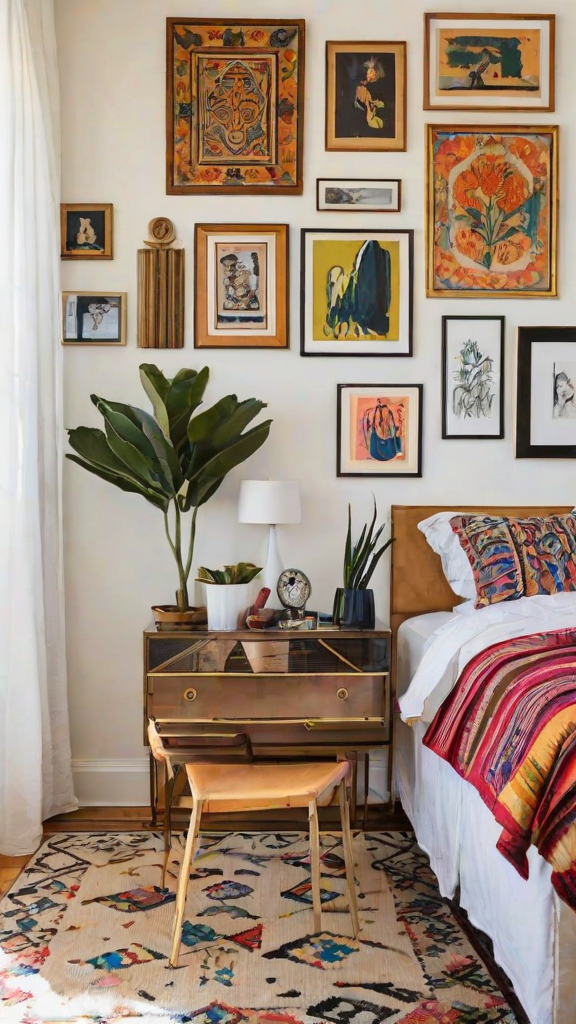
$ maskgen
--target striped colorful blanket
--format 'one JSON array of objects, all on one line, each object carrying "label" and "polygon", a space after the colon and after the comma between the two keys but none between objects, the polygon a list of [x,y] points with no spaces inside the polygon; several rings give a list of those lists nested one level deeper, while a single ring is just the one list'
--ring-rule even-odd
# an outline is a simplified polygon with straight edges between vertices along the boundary
[{"label": "striped colorful blanket", "polygon": [[527,850],[532,843],[553,868],[552,882],[559,896],[576,911],[576,628],[535,634],[495,644],[470,661],[425,734],[423,743],[452,765],[459,775],[473,785],[503,829],[497,847],[524,877],[528,877]]}]

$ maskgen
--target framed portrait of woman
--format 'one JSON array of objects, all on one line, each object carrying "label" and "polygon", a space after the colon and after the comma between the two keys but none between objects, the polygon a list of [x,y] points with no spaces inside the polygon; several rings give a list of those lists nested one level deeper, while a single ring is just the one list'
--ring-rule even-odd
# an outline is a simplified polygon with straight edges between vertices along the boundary
[{"label": "framed portrait of woman", "polygon": [[576,327],[537,327],[518,327],[516,434],[516,458],[576,458]]},{"label": "framed portrait of woman", "polygon": [[422,416],[423,384],[417,384],[339,384],[337,388],[337,476],[375,477],[379,476],[402,477],[422,477]]},{"label": "framed portrait of woman", "polygon": [[348,42],[326,41],[326,149],[352,151],[406,151],[406,42]]}]

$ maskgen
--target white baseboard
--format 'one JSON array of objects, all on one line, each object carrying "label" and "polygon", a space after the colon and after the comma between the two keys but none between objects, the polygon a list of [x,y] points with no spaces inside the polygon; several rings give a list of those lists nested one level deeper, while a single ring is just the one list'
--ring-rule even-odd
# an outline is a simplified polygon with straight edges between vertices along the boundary
[{"label": "white baseboard", "polygon": [[149,761],[147,756],[137,758],[123,759],[78,759],[72,761],[72,767],[75,792],[80,806],[149,806]]}]

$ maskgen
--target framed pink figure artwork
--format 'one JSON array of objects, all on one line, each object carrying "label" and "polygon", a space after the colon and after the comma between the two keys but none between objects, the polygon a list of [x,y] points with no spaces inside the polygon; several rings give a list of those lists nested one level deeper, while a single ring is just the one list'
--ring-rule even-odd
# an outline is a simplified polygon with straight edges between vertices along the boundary
[{"label": "framed pink figure artwork", "polygon": [[423,384],[400,385],[340,384],[338,388],[337,415],[337,476],[395,476],[421,477],[422,473],[422,414]]}]

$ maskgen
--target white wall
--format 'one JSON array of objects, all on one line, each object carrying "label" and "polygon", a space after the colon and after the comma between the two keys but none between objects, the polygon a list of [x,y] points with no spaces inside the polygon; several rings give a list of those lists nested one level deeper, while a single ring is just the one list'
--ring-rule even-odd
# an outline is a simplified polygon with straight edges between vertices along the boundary
[{"label": "white wall", "polygon": [[[247,4],[223,0],[56,0],[62,100],[63,199],[68,202],[114,202],[114,262],[62,264],[64,289],[125,290],[129,296],[127,349],[65,350],[66,424],[99,424],[89,394],[140,404],[139,362],[153,360],[170,375],[182,366],[211,366],[209,401],[231,391],[267,400],[274,422],[269,442],[249,463],[235,472],[200,515],[195,565],[264,557],[265,529],[236,524],[238,481],[244,476],[300,478],[303,492],[303,523],[282,529],[282,548],[287,560],[306,570],[313,583],[313,607],[330,610],[335,587],[340,583],[347,503],[352,502],[358,522],[369,513],[372,490],[384,515],[392,503],[573,502],[575,464],[513,459],[513,372],[516,325],[575,323],[576,207],[572,180],[576,157],[576,128],[572,111],[576,89],[576,2],[557,0],[556,113],[528,115],[425,114],[422,109],[423,12],[432,5],[422,0],[255,0]],[[159,512],[137,497],[125,494],[66,463],[67,626],[73,754],[77,762],[77,790],[81,799],[104,803],[146,800],[142,737],[142,630],[151,620],[150,605],[171,600],[176,579]],[[167,197],[164,190],[165,17],[179,15],[236,17],[240,15],[307,18],[304,193],[302,197]],[[427,120],[443,121],[447,116],[457,122],[560,123],[561,190],[559,298],[539,300],[445,300],[424,298],[424,125]],[[415,228],[415,288],[414,357],[401,359],[302,359],[299,355],[299,228],[369,226]],[[286,222],[290,225],[291,323],[291,351],[194,351],[193,346],[193,231],[195,222]],[[408,40],[408,150],[398,154],[324,152],[324,45],[326,39]],[[341,382],[424,382],[424,474],[422,479],[364,480],[335,478],[336,383]],[[501,441],[442,441],[440,405],[441,318],[442,314],[506,314],[506,438]],[[187,249],[186,343],[183,351],[148,352],[136,349],[136,255],[151,217],[170,216]],[[315,177],[398,177],[403,179],[403,209],[401,214],[346,216],[315,212]],[[379,617],[387,618],[387,568],[374,579]],[[550,6],[540,0],[510,0],[505,9],[536,13]],[[492,0],[453,4],[458,10],[492,11]]]}]

